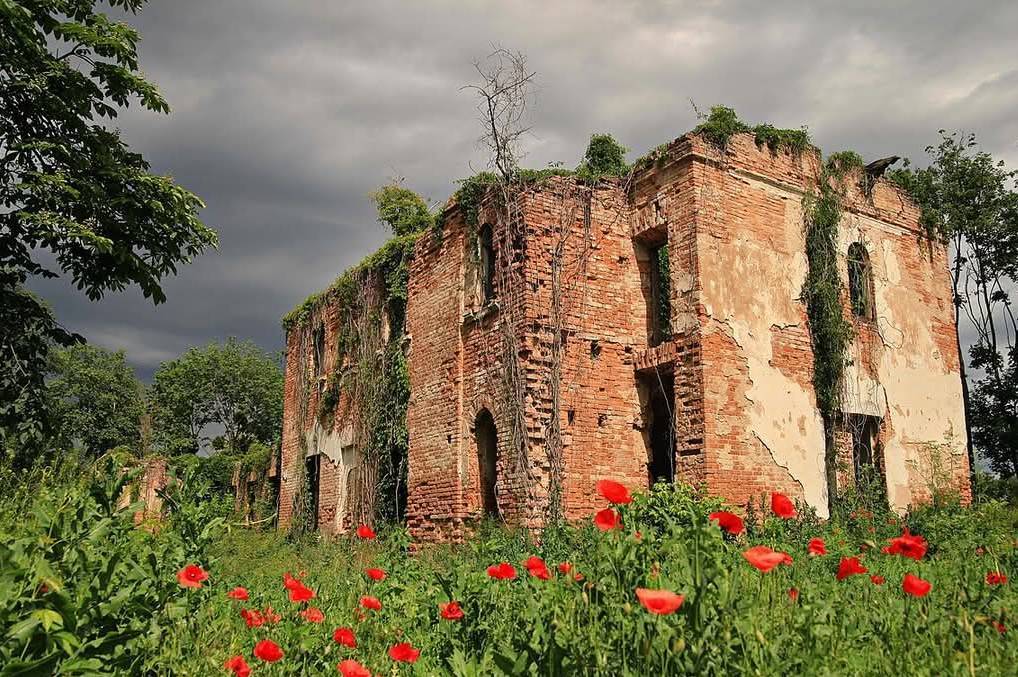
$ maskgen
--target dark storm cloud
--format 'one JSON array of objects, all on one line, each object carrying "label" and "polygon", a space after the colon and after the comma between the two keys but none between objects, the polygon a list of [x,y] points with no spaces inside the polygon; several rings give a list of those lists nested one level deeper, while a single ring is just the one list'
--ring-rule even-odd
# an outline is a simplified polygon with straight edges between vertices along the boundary
[{"label": "dark storm cloud", "polygon": [[986,149],[1018,166],[1018,56],[1018,4],[938,2],[578,2],[362,2],[323,0],[156,0],[132,21],[142,31],[142,68],[160,86],[174,109],[168,118],[131,109],[120,120],[125,138],[162,172],[170,173],[209,203],[202,217],[221,234],[220,251],[203,256],[166,284],[169,301],[157,309],[132,291],[93,305],[59,283],[38,283],[67,326],[106,346],[125,348],[143,376],[188,346],[233,335],[252,338],[270,351],[282,347],[278,317],[310,292],[320,288],[384,241],[366,194],[396,174],[435,202],[446,199],[456,180],[483,167],[473,100],[459,88],[474,77],[472,64],[496,43],[525,51],[540,80],[525,163],[538,167],[555,160],[574,166],[591,131],[610,131],[632,149],[631,158],[695,125],[690,99],[705,109],[715,102],[734,106],[747,120],[809,127],[818,145],[829,150],[853,148],[870,158],[893,153],[919,158],[940,127],[977,132]]}]

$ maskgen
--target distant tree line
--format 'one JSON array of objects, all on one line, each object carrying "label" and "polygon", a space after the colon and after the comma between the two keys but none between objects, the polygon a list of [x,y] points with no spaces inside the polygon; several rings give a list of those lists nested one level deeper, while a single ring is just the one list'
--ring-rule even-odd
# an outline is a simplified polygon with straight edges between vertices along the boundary
[{"label": "distant tree line", "polygon": [[[154,453],[171,457],[196,454],[202,450],[236,455],[245,453],[254,445],[273,446],[281,436],[283,379],[279,356],[266,353],[252,342],[231,339],[190,349],[178,358],[163,363],[156,372],[150,388],[139,382],[123,351],[112,351],[93,345],[81,344],[53,350],[45,393],[53,433],[49,443],[50,448],[74,452],[93,459],[116,447],[138,456]],[[26,465],[31,459],[20,459]]]}]

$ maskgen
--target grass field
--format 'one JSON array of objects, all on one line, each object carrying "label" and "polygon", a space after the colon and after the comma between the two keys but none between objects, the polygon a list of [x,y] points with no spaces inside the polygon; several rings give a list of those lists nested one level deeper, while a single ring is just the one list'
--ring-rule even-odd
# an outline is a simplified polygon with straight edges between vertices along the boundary
[{"label": "grass field", "polygon": [[[66,493],[48,492],[14,525],[5,509],[0,604],[7,674],[129,674],[254,675],[336,674],[342,664],[349,675],[454,675],[845,674],[1014,675],[1018,646],[1011,619],[1018,605],[1015,583],[1001,579],[1018,570],[1018,511],[1002,503],[924,508],[904,517],[860,507],[822,523],[800,507],[795,517],[778,518],[766,503],[752,512],[738,536],[726,531],[708,516],[723,506],[684,487],[663,487],[613,508],[619,527],[601,531],[591,522],[546,530],[540,537],[487,525],[465,545],[426,547],[409,556],[407,535],[399,528],[380,529],[376,538],[349,537],[291,543],[275,531],[223,530],[205,507],[180,499],[176,515],[156,534],[134,528],[109,504],[118,489],[109,480],[104,500],[82,480]],[[824,554],[809,554],[811,540],[822,539]],[[754,558],[762,544],[780,554]],[[924,539],[899,539],[906,527]],[[921,580],[903,590],[908,573]]]}]

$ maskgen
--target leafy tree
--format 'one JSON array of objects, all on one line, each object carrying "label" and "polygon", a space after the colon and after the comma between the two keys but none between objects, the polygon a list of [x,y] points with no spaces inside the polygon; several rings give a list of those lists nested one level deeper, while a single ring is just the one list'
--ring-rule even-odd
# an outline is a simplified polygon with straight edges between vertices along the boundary
[{"label": "leafy tree", "polygon": [[611,134],[595,134],[591,137],[583,159],[577,170],[580,174],[594,179],[604,176],[623,176],[628,173],[629,167],[625,160],[626,148],[617,142]]},{"label": "leafy tree", "polygon": [[81,344],[53,351],[51,358],[52,377],[48,382],[48,394],[57,427],[57,438],[67,442],[79,442],[88,456],[97,457],[120,444],[136,448],[140,440],[140,421],[144,411],[143,387],[126,361],[124,351],[112,352],[96,346]]},{"label": "leafy tree", "polygon": [[384,186],[369,196],[375,202],[378,212],[378,220],[388,225],[395,236],[403,236],[422,231],[434,225],[434,219],[427,204],[421,196],[415,192],[402,186],[397,181]]},{"label": "leafy tree", "polygon": [[253,442],[271,443],[280,435],[282,416],[283,376],[277,357],[267,354],[252,342],[230,338],[223,344],[212,343],[200,348],[192,348],[179,358],[162,364],[155,374],[151,393],[156,443],[168,454],[195,453],[208,438],[203,436],[207,426],[218,425],[223,429],[223,449],[235,452],[245,452]]},{"label": "leafy tree", "polygon": [[950,245],[952,286],[957,321],[966,320],[976,331],[976,339],[969,349],[969,366],[975,373],[968,374],[963,356],[962,368],[971,464],[973,447],[977,447],[989,460],[994,470],[1009,476],[1018,475],[1018,347],[1016,341],[1018,327],[1008,291],[1018,279],[1018,194],[1011,188],[1018,180],[1018,170],[1008,170],[1002,161],[995,161],[990,154],[979,150],[974,136],[942,132],[940,144],[926,149],[932,160],[928,168],[913,170],[909,166],[892,173],[892,178],[912,194],[922,209],[921,221],[931,236],[942,238]]},{"label": "leafy tree", "polygon": [[100,6],[135,13],[145,0],[1,0],[0,5],[0,379],[0,450],[24,449],[42,439],[47,430],[44,398],[47,354],[52,344],[68,345],[82,339],[62,329],[43,302],[23,288],[31,277],[66,275],[92,301],[134,285],[156,303],[163,302],[162,278],[176,272],[177,265],[217,244],[217,237],[197,217],[202,201],[167,177],[151,173],[145,158],[129,149],[111,123],[132,100],[151,111],[165,113],[170,109],[155,87],[140,74],[137,55],[138,31],[98,10]]}]

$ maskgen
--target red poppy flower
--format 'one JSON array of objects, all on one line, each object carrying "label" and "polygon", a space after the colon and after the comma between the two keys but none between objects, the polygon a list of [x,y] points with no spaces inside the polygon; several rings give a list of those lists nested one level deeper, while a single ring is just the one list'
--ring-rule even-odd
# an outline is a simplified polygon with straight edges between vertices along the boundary
[{"label": "red poppy flower", "polygon": [[548,580],[550,577],[550,573],[545,562],[540,558],[536,556],[532,556],[525,561],[525,566],[532,577],[535,577],[542,580]]},{"label": "red poppy flower", "polygon": [[258,610],[241,609],[240,614],[244,620],[248,628],[259,627],[265,623],[265,620]]},{"label": "red poppy flower", "polygon": [[371,579],[375,581],[382,581],[386,577],[386,573],[382,569],[376,568],[369,568],[365,570],[365,574]]},{"label": "red poppy flower", "polygon": [[840,562],[836,577],[838,582],[852,575],[867,573],[868,570],[862,565],[857,557],[843,557]]},{"label": "red poppy flower", "polygon": [[788,596],[792,602],[797,602],[800,593],[798,589],[793,587],[788,590]]},{"label": "red poppy flower", "polygon": [[597,528],[602,531],[607,531],[621,528],[621,521],[619,513],[610,508],[606,508],[597,512],[594,518],[594,523]]},{"label": "red poppy flower", "polygon": [[512,580],[516,578],[517,572],[513,566],[506,562],[501,562],[500,564],[488,566],[487,575],[493,579],[502,580]]},{"label": "red poppy flower", "polygon": [[827,554],[825,542],[820,538],[814,538],[809,541],[807,551],[810,556],[821,556]]},{"label": "red poppy flower", "polygon": [[616,505],[623,504],[627,504],[632,502],[632,497],[627,487],[620,483],[612,480],[600,480],[596,485],[597,490],[603,498],[605,498],[608,502]]},{"label": "red poppy flower", "polygon": [[680,608],[684,600],[684,597],[667,590],[657,590],[641,588],[637,588],[635,592],[642,606],[650,612],[659,615],[666,615],[671,614]]},{"label": "red poppy flower", "polygon": [[263,639],[256,644],[253,652],[256,657],[266,662],[275,662],[283,658],[284,654],[279,646],[271,640],[267,639]]},{"label": "red poppy flower", "polygon": [[558,572],[563,575],[567,575],[572,569],[572,564],[569,562],[562,562],[557,565]]},{"label": "red poppy flower", "polygon": [[289,600],[296,603],[305,602],[315,598],[316,595],[314,591],[297,581],[296,585],[288,589]]},{"label": "red poppy flower", "polygon": [[873,584],[878,585],[882,585],[887,581],[884,577],[880,575],[871,575],[871,580]]},{"label": "red poppy flower", "polygon": [[464,614],[458,602],[456,601],[451,601],[444,604],[440,604],[440,617],[446,620],[459,620],[463,618]]},{"label": "red poppy flower", "polygon": [[922,536],[910,534],[908,529],[906,528],[901,536],[889,540],[890,545],[884,548],[883,552],[893,555],[898,555],[918,561],[922,559],[926,552],[928,547],[926,540]]},{"label": "red poppy flower", "polygon": [[281,620],[281,616],[277,613],[276,614],[271,606],[267,606],[262,613],[266,623],[272,624],[276,624]]},{"label": "red poppy flower", "polygon": [[907,572],[903,579],[902,588],[905,593],[918,597],[922,597],[929,593],[932,587],[931,583]]},{"label": "red poppy flower", "polygon": [[325,618],[324,614],[318,607],[309,607],[300,613],[308,622],[317,623],[321,623]]},{"label": "red poppy flower", "polygon": [[291,589],[294,587],[302,585],[299,579],[293,577],[289,572],[285,572],[283,576],[283,584],[285,589]]},{"label": "red poppy flower", "polygon": [[727,511],[718,511],[710,514],[709,519],[717,522],[720,528],[729,533],[736,536],[744,531],[744,522],[739,516]]},{"label": "red poppy flower", "polygon": [[997,571],[992,572],[987,572],[985,580],[988,585],[994,586],[1006,584],[1008,580],[1007,576]]},{"label": "red poppy flower", "polygon": [[343,677],[371,677],[370,671],[355,660],[351,659],[345,659],[336,666]]},{"label": "red poppy flower", "polygon": [[580,582],[584,580],[584,576],[580,573],[575,573],[573,578],[575,582]]},{"label": "red poppy flower", "polygon": [[197,589],[202,587],[202,582],[208,579],[209,575],[199,566],[193,564],[189,564],[178,572],[177,579],[180,586],[187,588],[193,588]]},{"label": "red poppy flower", "polygon": [[777,516],[786,519],[794,518],[796,514],[795,508],[793,502],[785,495],[774,491],[771,496],[771,504],[772,512]]},{"label": "red poppy flower", "polygon": [[753,566],[765,574],[770,571],[779,564],[792,564],[793,560],[787,553],[775,551],[768,547],[763,545],[750,548],[743,553],[743,557]]},{"label": "red poppy flower", "polygon": [[399,643],[389,648],[388,655],[394,660],[400,662],[412,663],[416,662],[421,652],[413,648],[411,644],[406,642]]},{"label": "red poppy flower", "polygon": [[335,630],[333,636],[334,641],[339,644],[351,648],[356,648],[357,644],[353,630],[348,627],[340,627]]},{"label": "red poppy flower", "polygon": [[366,540],[372,540],[376,538],[376,533],[368,526],[363,524],[358,527],[356,532],[359,538]]},{"label": "red poppy flower", "polygon": [[227,597],[235,600],[246,601],[249,599],[249,592],[244,588],[239,586],[236,587],[228,593],[227,592]]},{"label": "red poppy flower", "polygon": [[238,655],[232,657],[226,661],[224,665],[225,669],[232,671],[236,677],[248,677],[251,673],[251,669],[242,656]]},{"label": "red poppy flower", "polygon": [[376,611],[380,611],[382,608],[381,602],[376,597],[370,596],[362,596],[359,602],[362,608],[368,609]]},{"label": "red poppy flower", "polygon": [[1006,627],[1002,622],[994,620],[991,625],[998,631],[998,633],[1002,635],[1006,633]]}]

